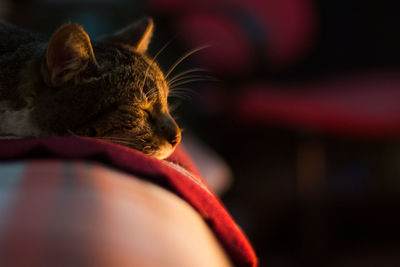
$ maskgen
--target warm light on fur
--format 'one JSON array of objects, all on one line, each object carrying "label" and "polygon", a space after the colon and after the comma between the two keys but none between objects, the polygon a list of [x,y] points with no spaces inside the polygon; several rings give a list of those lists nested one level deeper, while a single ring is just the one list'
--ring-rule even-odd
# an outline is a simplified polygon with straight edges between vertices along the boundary
[{"label": "warm light on fur", "polygon": [[[25,62],[18,68],[18,74],[8,75],[6,70],[0,68],[0,97],[0,101],[7,103],[6,110],[15,117],[24,114],[24,119],[13,122],[0,116],[0,135],[30,136],[59,135],[67,135],[72,134],[106,140],[133,148],[160,159],[168,157],[174,150],[181,138],[181,132],[168,110],[167,98],[169,89],[164,75],[155,61],[145,55],[153,32],[153,21],[149,17],[137,22],[114,34],[104,37],[99,41],[92,41],[81,26],[74,24],[66,24],[60,27],[48,41],[41,37],[9,25],[0,25],[5,31],[0,32],[0,40],[7,50],[5,58],[18,57],[18,62]],[[9,63],[0,61],[0,67]],[[12,83],[8,80],[18,80],[20,83]],[[19,92],[14,98],[10,98],[14,92]],[[13,54],[18,50],[19,55]]]}]

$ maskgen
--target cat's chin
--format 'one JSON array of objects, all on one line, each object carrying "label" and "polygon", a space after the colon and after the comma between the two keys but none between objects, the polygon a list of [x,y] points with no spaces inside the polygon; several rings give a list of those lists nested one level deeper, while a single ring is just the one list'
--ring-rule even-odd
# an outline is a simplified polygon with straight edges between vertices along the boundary
[{"label": "cat's chin", "polygon": [[173,153],[175,149],[176,148],[171,145],[168,144],[164,145],[157,150],[153,152],[152,152],[148,154],[158,159],[162,160],[167,158]]}]

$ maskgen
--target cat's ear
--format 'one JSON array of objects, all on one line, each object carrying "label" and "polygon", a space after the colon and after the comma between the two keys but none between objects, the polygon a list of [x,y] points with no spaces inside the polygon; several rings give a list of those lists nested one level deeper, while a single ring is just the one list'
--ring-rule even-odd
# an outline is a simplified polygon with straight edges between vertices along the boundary
[{"label": "cat's ear", "polygon": [[43,73],[45,82],[52,86],[59,86],[69,81],[86,68],[91,61],[95,63],[95,59],[91,42],[87,33],[79,25],[73,24],[65,24],[56,31],[51,38],[46,49],[45,60],[43,63]]},{"label": "cat's ear", "polygon": [[154,26],[153,19],[149,17],[146,17],[135,23],[128,25],[128,26],[112,35],[104,37],[103,40],[108,42],[124,44],[134,48],[140,53],[145,53],[147,50],[153,34],[153,30]]}]

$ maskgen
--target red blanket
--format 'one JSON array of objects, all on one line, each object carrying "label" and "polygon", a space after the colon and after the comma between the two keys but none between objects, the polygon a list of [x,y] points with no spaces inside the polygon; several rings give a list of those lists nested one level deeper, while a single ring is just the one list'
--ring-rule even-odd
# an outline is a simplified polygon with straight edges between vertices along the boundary
[{"label": "red blanket", "polygon": [[[197,210],[212,229],[229,256],[237,266],[257,266],[257,259],[251,246],[242,232],[220,202],[197,172],[193,163],[183,150],[179,149],[167,160],[161,161],[143,154],[137,151],[121,146],[102,141],[86,138],[64,137],[54,138],[19,139],[9,140],[0,140],[0,160],[9,162],[19,160],[29,163],[31,159],[44,158],[67,160],[87,160],[100,162],[112,167],[144,178],[161,185],[175,193],[185,200]],[[20,179],[29,179],[29,168],[23,172],[16,173],[24,176]],[[59,164],[58,169],[63,167]]]}]

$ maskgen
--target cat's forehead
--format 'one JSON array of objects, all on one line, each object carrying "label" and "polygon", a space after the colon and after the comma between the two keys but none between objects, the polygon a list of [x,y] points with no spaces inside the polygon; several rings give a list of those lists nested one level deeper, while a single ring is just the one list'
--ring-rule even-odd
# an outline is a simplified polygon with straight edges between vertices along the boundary
[{"label": "cat's forehead", "polygon": [[138,98],[153,101],[157,100],[166,104],[168,93],[168,86],[163,73],[156,62],[147,56],[128,49],[119,49],[113,51],[114,57],[111,58],[112,62],[107,63],[112,65],[109,68],[109,74],[112,78],[113,86],[117,86],[120,91],[129,91],[130,95],[134,96]]},{"label": "cat's forehead", "polygon": [[113,69],[118,69],[122,67],[122,71],[126,71],[132,74],[138,75],[141,74],[145,75],[150,76],[155,79],[156,78],[159,80],[165,80],[164,76],[157,63],[154,59],[148,57],[147,55],[139,53],[132,49],[128,49],[123,47],[117,47],[112,50],[112,56],[107,58],[112,61]]},{"label": "cat's forehead", "polygon": [[168,87],[163,73],[156,62],[150,57],[142,53],[139,53],[133,49],[123,45],[109,43],[105,43],[101,42],[94,42],[94,51],[97,62],[100,67],[100,73],[97,75],[103,76],[101,84],[105,91],[117,98],[119,102],[126,98],[128,102],[140,101],[144,95],[149,96],[155,96],[165,103],[168,95]]}]

